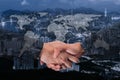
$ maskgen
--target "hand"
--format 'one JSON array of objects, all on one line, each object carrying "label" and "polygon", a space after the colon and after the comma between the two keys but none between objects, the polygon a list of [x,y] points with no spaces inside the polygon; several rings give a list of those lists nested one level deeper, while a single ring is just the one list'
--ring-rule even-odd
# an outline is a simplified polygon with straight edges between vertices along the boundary
[{"label": "hand", "polygon": [[[79,42],[71,44],[67,44],[66,49],[67,49],[66,52],[78,58],[79,58],[84,54],[84,50]],[[59,68],[59,65],[55,65],[57,66],[50,64],[52,65],[46,65],[49,67],[55,70],[55,68]],[[58,54],[54,56],[58,58],[61,53],[56,53]],[[61,68],[65,69],[64,66]],[[54,54],[56,54],[55,52]]]},{"label": "hand", "polygon": [[[65,52],[65,51],[68,52],[69,54],[73,55],[78,58],[81,57],[81,56],[84,52],[83,48],[81,47],[80,43],[74,43],[74,44],[65,44],[65,43],[59,41],[54,41],[54,42],[46,43],[44,44],[44,49],[42,50],[43,52],[42,52],[42,55],[44,53],[44,55],[45,55],[45,53],[47,53],[48,52],[49,53],[50,52],[50,53],[53,53],[54,52],[54,58],[58,57],[58,55],[60,55],[61,54],[61,52]],[[46,61],[44,59],[40,61],[42,65],[44,63],[46,62],[47,64],[46,65],[47,65],[47,67],[54,69],[54,70],[59,70],[61,66],[54,63],[54,64],[52,63],[51,64],[48,62],[48,63],[46,61],[48,61],[48,59],[47,59],[48,57],[46,57]],[[67,65],[67,63],[66,63],[67,67],[64,66],[62,66],[63,69],[68,68],[69,66]],[[53,61],[50,61],[50,62],[53,62]],[[45,52],[46,50],[47,52]],[[45,59],[45,56],[44,56]],[[58,63],[58,62],[55,62]],[[46,49],[45,48],[46,48]],[[44,50],[44,51],[43,50]],[[52,60],[52,59],[51,59]],[[56,60],[57,61],[57,60]],[[69,63],[68,64],[69,64]]]},{"label": "hand", "polygon": [[57,58],[57,55],[58,57],[60,53],[64,51],[69,53],[69,54],[73,55],[77,57],[80,57],[84,52],[84,50],[79,42],[71,44],[67,44],[63,42],[59,41],[52,41],[54,42],[44,43],[45,45],[45,47],[50,48],[52,48],[54,50],[54,54],[53,57],[56,58]]},{"label": "hand", "polygon": [[[43,63],[46,63],[47,67],[52,69],[56,71],[60,71],[62,69],[71,68],[72,66],[72,62],[77,63],[79,62],[79,59],[67,53],[63,52],[56,58],[53,58],[53,52],[52,54],[48,53],[43,53],[41,57],[41,60],[45,62]],[[47,56],[46,57],[46,55],[47,55]]]},{"label": "hand", "polygon": [[[41,61],[39,62],[43,63],[47,63],[45,64],[50,68],[54,69],[55,71],[55,68],[60,68],[61,63],[60,65],[61,62],[62,62],[62,65],[64,62],[65,65],[61,66],[65,68],[65,67],[68,68],[72,65],[70,63],[70,62],[67,61],[67,59],[70,59],[72,62],[71,63],[74,62],[78,62],[78,58],[73,57],[73,59],[71,59],[71,56],[73,56],[67,53],[66,54],[66,55],[61,56],[65,58],[63,59],[58,60],[60,59],[56,58],[58,59],[54,59],[53,55],[54,53],[58,55],[60,53],[64,52],[64,55],[66,50],[67,50],[67,44],[64,43],[59,41],[53,41],[55,42],[44,43],[43,49],[42,49],[40,57],[41,57]],[[60,60],[64,60],[62,61]],[[54,65],[53,63],[54,61]],[[58,63],[59,65],[57,65]],[[67,57],[64,57],[65,56]]]},{"label": "hand", "polygon": [[[84,53],[85,52],[83,48],[80,43],[81,42],[77,42],[72,44],[67,44],[67,48],[66,52],[67,52],[72,55],[73,55],[78,58],[80,58]],[[60,52],[59,54],[55,56],[55,57],[59,56]]]}]

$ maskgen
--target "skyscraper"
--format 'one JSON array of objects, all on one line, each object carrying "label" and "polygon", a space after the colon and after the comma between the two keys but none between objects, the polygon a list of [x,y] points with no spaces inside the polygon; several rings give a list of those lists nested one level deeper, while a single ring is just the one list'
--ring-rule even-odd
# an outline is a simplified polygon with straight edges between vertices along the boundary
[{"label": "skyscraper", "polygon": [[107,17],[107,8],[105,8],[104,15],[104,17]]}]

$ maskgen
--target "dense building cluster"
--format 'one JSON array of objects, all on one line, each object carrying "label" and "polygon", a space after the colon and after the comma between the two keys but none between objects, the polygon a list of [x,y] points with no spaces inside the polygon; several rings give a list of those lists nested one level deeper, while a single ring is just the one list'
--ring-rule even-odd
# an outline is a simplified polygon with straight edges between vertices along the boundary
[{"label": "dense building cluster", "polygon": [[[23,53],[25,53],[21,58],[17,58],[20,53],[24,44],[25,44],[24,37],[27,32],[30,31],[36,35],[37,35],[38,44],[39,46],[39,40],[43,41],[44,42],[48,42],[56,40],[60,40],[66,42],[66,43],[83,42],[86,48],[86,52],[85,55],[98,60],[101,59],[113,59],[113,60],[119,57],[120,55],[120,29],[119,18],[115,18],[114,16],[108,15],[106,11],[105,10],[105,14],[94,14],[76,13],[72,14],[68,13],[69,14],[63,14],[44,12],[38,12],[24,13],[8,14],[1,17],[0,22],[0,57],[5,56],[12,56],[13,60],[13,69],[23,69],[27,70],[32,69],[40,69],[45,67],[45,65],[43,66],[40,65],[38,60],[35,59],[35,56],[30,55],[33,54],[38,53],[34,51],[27,51],[27,50]],[[70,69],[64,70],[67,71],[72,71],[70,70],[80,71],[80,66],[75,64],[72,65],[74,66]],[[96,57],[98,56],[103,56],[101,57]]]}]

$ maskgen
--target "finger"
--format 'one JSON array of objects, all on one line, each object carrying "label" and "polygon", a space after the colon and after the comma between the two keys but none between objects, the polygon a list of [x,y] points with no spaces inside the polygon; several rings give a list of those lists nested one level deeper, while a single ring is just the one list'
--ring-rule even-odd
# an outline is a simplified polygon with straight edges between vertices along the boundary
[{"label": "finger", "polygon": [[66,52],[72,55],[75,55],[78,54],[73,51],[69,49],[67,49]]},{"label": "finger", "polygon": [[45,63],[42,61],[40,61],[40,64],[43,65]]},{"label": "finger", "polygon": [[56,65],[55,67],[56,69],[60,69],[62,67],[60,65]]},{"label": "finger", "polygon": [[51,69],[55,71],[60,71],[61,67],[60,65],[53,65],[52,67],[51,65]]},{"label": "finger", "polygon": [[85,53],[77,53],[79,54],[75,55],[75,57],[79,58]]},{"label": "finger", "polygon": [[64,70],[68,68],[64,65],[62,65],[62,69]]},{"label": "finger", "polygon": [[62,46],[56,47],[55,46],[54,53],[54,58],[57,58],[61,52],[67,50],[67,44],[63,44]]},{"label": "finger", "polygon": [[48,68],[56,67],[53,65],[53,64],[46,64]]},{"label": "finger", "polygon": [[78,60],[80,59],[70,55],[68,58],[71,62],[77,63],[81,62]]},{"label": "finger", "polygon": [[72,63],[70,61],[66,60],[65,61],[63,60],[60,61],[68,68],[71,68],[72,67]]},{"label": "finger", "polygon": [[47,64],[47,67],[52,69],[56,69],[58,70],[62,67],[60,65],[52,64]]}]

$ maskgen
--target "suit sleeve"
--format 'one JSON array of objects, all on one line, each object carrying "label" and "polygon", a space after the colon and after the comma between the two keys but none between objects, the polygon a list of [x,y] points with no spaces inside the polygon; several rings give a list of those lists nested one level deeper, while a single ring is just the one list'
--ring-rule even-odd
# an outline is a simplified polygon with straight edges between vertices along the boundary
[{"label": "suit sleeve", "polygon": [[24,41],[23,39],[24,43],[20,51],[19,57],[20,57],[27,51],[34,56],[35,55],[39,56],[39,55],[41,51],[43,46],[43,42],[39,39],[39,36],[32,31],[27,31],[24,35]]},{"label": "suit sleeve", "polygon": [[69,43],[73,43],[78,42],[80,43],[85,52],[85,54],[88,54],[89,53],[89,49],[90,49],[92,44],[91,40],[91,36],[88,37],[76,38],[70,41]]}]

